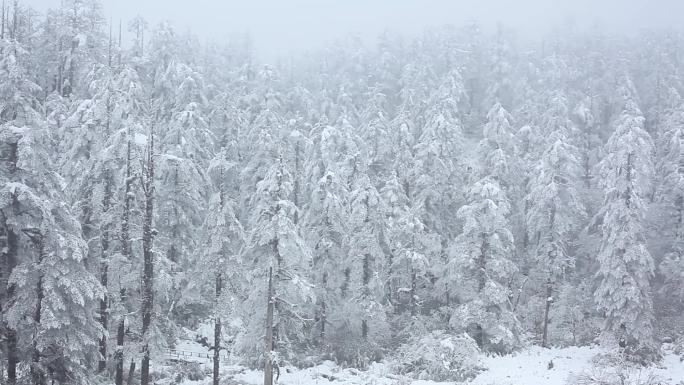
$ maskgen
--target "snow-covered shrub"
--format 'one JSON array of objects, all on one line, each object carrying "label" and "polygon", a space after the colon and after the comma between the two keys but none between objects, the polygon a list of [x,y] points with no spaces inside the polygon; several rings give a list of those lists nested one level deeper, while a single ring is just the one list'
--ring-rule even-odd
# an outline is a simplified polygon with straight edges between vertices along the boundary
[{"label": "snow-covered shrub", "polygon": [[208,377],[210,372],[208,367],[203,367],[202,364],[194,362],[177,362],[173,365],[165,366],[161,366],[153,370],[151,374],[152,382],[155,384],[160,385],[185,383],[185,381],[201,381]]},{"label": "snow-covered shrub", "polygon": [[605,369],[600,369],[575,376],[571,376],[568,381],[568,385],[663,385],[662,378],[661,378],[651,373],[643,374],[644,373],[631,375],[627,373],[623,372]]},{"label": "snow-covered shrub", "polygon": [[[351,366],[359,368],[366,368],[370,363],[378,361],[383,358],[385,350],[390,339],[390,329],[383,309],[373,309],[351,302],[343,306],[337,311],[332,312],[329,316],[329,325],[325,343],[325,353],[332,354],[329,358],[344,366]],[[366,320],[364,327],[362,322]]]},{"label": "snow-covered shrub", "polygon": [[557,301],[551,309],[549,329],[549,340],[552,345],[565,346],[584,346],[594,343],[600,332],[603,320],[595,313],[591,311],[593,302],[593,292],[589,284],[583,283],[576,286],[570,284],[562,286],[559,290]]},{"label": "snow-covered shrub", "polygon": [[396,359],[396,370],[400,373],[419,379],[427,379],[441,381],[462,381],[474,377],[480,370],[478,364],[479,350],[475,341],[465,333],[460,335],[452,335],[442,331],[435,331],[412,339],[398,349]]},{"label": "snow-covered shrub", "polygon": [[428,315],[424,314],[411,315],[409,312],[392,315],[390,324],[392,329],[396,331],[393,335],[390,347],[392,351],[396,351],[400,346],[409,342],[414,336],[425,335],[433,331],[444,330],[448,328],[449,324],[449,318],[453,311],[451,307],[444,306],[436,309],[433,313]]},{"label": "snow-covered shrub", "polygon": [[650,369],[639,364],[628,361],[625,355],[619,354],[599,354],[592,359],[593,364],[590,369],[580,374],[571,376],[568,380],[568,385],[659,385],[664,383],[663,379],[653,373]]},{"label": "snow-covered shrub", "polygon": [[593,368],[592,370],[569,378],[567,384],[570,385],[660,385],[664,383],[662,378],[652,373],[633,371],[626,371],[621,369],[609,368]]},{"label": "snow-covered shrub", "polygon": [[498,354],[508,354],[521,347],[521,332],[517,318],[514,313],[506,310],[497,304],[503,297],[503,292],[496,292],[496,288],[491,290],[485,289],[482,297],[456,307],[450,321],[450,326],[457,330],[466,331],[475,338],[481,333],[482,338],[481,343],[485,352]]}]

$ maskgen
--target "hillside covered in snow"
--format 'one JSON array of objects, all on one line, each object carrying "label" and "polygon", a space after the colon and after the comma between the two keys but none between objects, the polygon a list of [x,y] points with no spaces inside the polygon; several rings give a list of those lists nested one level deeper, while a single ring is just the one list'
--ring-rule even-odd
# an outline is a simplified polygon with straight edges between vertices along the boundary
[{"label": "hillside covered in snow", "polygon": [[18,385],[210,383],[217,384],[407,384],[470,383],[475,385],[594,384],[682,384],[684,333],[684,34],[673,28],[608,34],[597,28],[558,27],[553,33],[519,36],[513,27],[486,28],[474,22],[430,28],[411,35],[388,32],[369,40],[350,35],[310,51],[264,64],[248,36],[208,41],[167,22],[151,23],[141,16],[119,23],[109,19],[100,0],[61,0],[42,13],[19,1],[3,1],[0,31],[0,384]]}]

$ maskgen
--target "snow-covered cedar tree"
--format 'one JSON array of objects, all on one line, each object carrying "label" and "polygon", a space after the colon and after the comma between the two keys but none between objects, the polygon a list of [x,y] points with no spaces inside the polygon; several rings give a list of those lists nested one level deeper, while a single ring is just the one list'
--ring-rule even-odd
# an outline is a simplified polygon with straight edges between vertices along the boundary
[{"label": "snow-covered cedar tree", "polygon": [[[246,327],[238,338],[237,347],[249,364],[257,365],[264,360],[265,354],[270,354],[279,365],[286,362],[296,362],[299,353],[306,345],[308,330],[313,320],[308,318],[314,298],[312,286],[307,280],[307,268],[312,261],[311,252],[293,222],[294,206],[289,199],[292,189],[291,175],[280,158],[268,169],[264,179],[259,182],[251,203],[252,215],[249,219],[250,232],[244,256],[244,263],[248,269],[247,284],[251,288],[241,306]],[[274,352],[264,352],[264,335],[268,294],[269,272],[272,268],[273,274],[274,321]]]},{"label": "snow-covered cedar tree", "polygon": [[[29,79],[24,64],[28,53],[15,39],[9,42],[2,40],[0,64],[0,149],[3,155],[3,166],[0,170],[0,227],[2,243],[1,289],[2,297],[2,329],[7,348],[7,380],[45,383],[47,379],[88,383],[93,362],[98,358],[96,341],[100,338],[102,331],[93,317],[95,305],[104,292],[95,277],[85,268],[87,248],[78,222],[66,203],[63,178],[49,165],[54,164],[54,149],[42,118],[43,110],[37,99],[41,89]],[[27,369],[16,372],[19,360],[25,362]]]},{"label": "snow-covered cedar tree", "polygon": [[207,240],[199,247],[194,270],[198,276],[204,274],[208,271],[213,271],[213,279],[201,280],[190,280],[187,294],[195,294],[196,298],[192,302],[212,310],[213,328],[208,344],[213,353],[213,372],[214,382],[218,381],[221,352],[229,349],[229,342],[235,338],[233,328],[224,328],[224,324],[231,325],[238,316],[237,307],[245,289],[244,273],[241,257],[245,236],[243,228],[236,216],[234,207],[237,197],[237,184],[239,180],[235,162],[229,158],[229,153],[224,147],[210,163],[208,170],[208,174],[212,182],[213,192],[209,202],[209,210],[202,228]]},{"label": "snow-covered cedar tree", "polygon": [[380,192],[384,199],[388,212],[386,223],[388,234],[389,250],[392,255],[388,273],[389,287],[392,291],[391,296],[395,309],[408,315],[414,316],[418,314],[423,302],[429,297],[430,279],[430,264],[440,252],[441,246],[438,237],[427,229],[420,216],[420,206],[411,206],[411,200],[407,195],[398,178],[396,176],[388,180]]},{"label": "snow-covered cedar tree", "polygon": [[330,312],[330,317],[334,323],[329,333],[330,342],[337,360],[358,367],[365,367],[371,362],[382,358],[390,340],[391,330],[387,313],[389,311],[385,288],[387,269],[386,255],[383,249],[385,241],[383,207],[380,195],[371,184],[367,176],[360,171],[355,177],[353,189],[350,193],[349,240],[349,249],[343,261],[345,267],[343,276],[348,277],[346,292],[340,303]]},{"label": "snow-covered cedar tree", "polygon": [[458,226],[452,214],[463,202],[463,183],[461,177],[461,155],[464,149],[464,141],[460,116],[461,101],[464,97],[462,80],[458,71],[449,71],[442,84],[433,94],[429,102],[425,124],[413,148],[412,168],[409,173],[413,179],[410,183],[413,194],[412,200],[416,216],[420,219],[424,226],[433,250],[430,254],[430,273],[439,279],[430,283],[431,301],[450,306],[451,288],[441,280],[444,270],[448,240],[456,235]]},{"label": "snow-covered cedar tree", "polygon": [[464,223],[462,232],[456,239],[450,250],[448,269],[454,287],[458,287],[458,299],[460,304],[455,307],[450,319],[450,326],[459,331],[467,331],[484,351],[503,353],[510,352],[520,346],[521,330],[519,322],[513,311],[511,301],[511,291],[508,286],[517,273],[517,268],[510,258],[513,248],[513,238],[508,226],[509,203],[505,193],[494,178],[486,177],[473,185],[470,189],[468,203],[459,210],[457,215]]},{"label": "snow-covered cedar tree", "polygon": [[[486,121],[482,129],[483,138],[479,142],[475,156],[479,163],[480,177],[493,176],[509,200],[509,212],[507,218],[510,223],[509,229],[517,241],[525,241],[524,196],[525,174],[522,168],[524,163],[519,154],[517,139],[515,134],[513,117],[499,102],[492,106],[487,114]],[[514,261],[520,266],[521,261]],[[465,191],[467,196],[467,187]]]},{"label": "snow-covered cedar tree", "polygon": [[600,335],[602,327],[602,320],[595,311],[595,304],[593,296],[593,283],[589,280],[578,280],[577,275],[570,277],[565,276],[565,283],[557,288],[553,298],[553,305],[549,311],[548,339],[551,344],[559,346],[584,346],[594,344]]},{"label": "snow-covered cedar tree", "polygon": [[49,378],[62,382],[67,381],[87,383],[94,363],[98,357],[97,346],[102,330],[93,317],[96,304],[104,293],[94,275],[87,270],[85,264],[87,246],[81,236],[79,223],[71,213],[61,192],[62,180],[53,170],[46,170],[43,165],[52,163],[47,157],[51,152],[46,144],[47,135],[42,127],[15,126],[6,122],[0,130],[3,144],[9,147],[11,164],[7,172],[3,172],[0,193],[0,207],[3,228],[10,247],[3,249],[7,263],[3,268],[7,290],[7,303],[3,304],[3,322],[10,332],[16,355],[30,363],[30,373],[22,372],[39,383]]},{"label": "snow-covered cedar tree", "polygon": [[514,156],[517,151],[516,140],[514,135],[512,117],[508,111],[500,104],[496,103],[489,111],[487,115],[487,121],[483,129],[483,134],[484,138],[480,141],[478,151],[484,175],[491,175],[496,177],[509,194],[515,192],[520,171],[517,164],[517,160]]},{"label": "snow-covered cedar tree", "polygon": [[670,112],[664,121],[666,127],[663,134],[659,140],[660,145],[658,149],[660,153],[657,169],[659,181],[656,193],[656,201],[660,209],[659,222],[655,229],[657,236],[664,248],[661,252],[665,255],[660,262],[657,270],[662,281],[658,293],[659,302],[657,308],[660,314],[666,316],[670,327],[661,329],[663,333],[662,337],[675,337],[683,333],[680,307],[684,304],[684,248],[684,170],[681,166],[684,162],[684,109],[680,106]]},{"label": "snow-covered cedar tree", "polygon": [[312,179],[311,184],[312,192],[301,225],[308,244],[312,251],[313,265],[311,281],[315,286],[317,305],[313,338],[319,343],[324,350],[330,350],[334,345],[327,337],[328,332],[339,327],[328,315],[349,295],[350,267],[344,265],[349,247],[348,210],[349,193],[347,189],[347,179],[343,176],[349,172],[344,161],[348,142],[341,136],[336,128],[328,126],[320,134],[320,138],[313,139],[313,144],[319,146],[317,161],[309,166]]},{"label": "snow-covered cedar tree", "polygon": [[605,146],[606,155],[598,166],[605,194],[604,203],[591,226],[596,226],[601,235],[597,258],[599,264],[595,297],[597,304],[606,317],[603,331],[605,340],[626,350],[629,355],[636,359],[648,361],[659,357],[659,348],[654,337],[654,315],[651,283],[654,273],[654,260],[647,247],[645,236],[645,215],[647,208],[648,185],[653,175],[653,144],[650,136],[643,128],[643,116],[630,94],[628,78],[620,89],[625,96],[622,110],[614,121],[614,131]]},{"label": "snow-covered cedar tree", "polygon": [[560,286],[565,285],[565,279],[574,267],[573,251],[574,247],[573,240],[583,224],[585,211],[581,197],[577,189],[580,167],[576,149],[561,130],[554,130],[550,136],[550,142],[539,161],[533,177],[529,184],[529,192],[526,198],[526,229],[534,264],[530,274],[538,296],[543,297],[544,308],[538,311],[543,314],[542,319],[541,344],[546,347],[549,342],[548,335],[549,314],[554,301],[554,296]]}]

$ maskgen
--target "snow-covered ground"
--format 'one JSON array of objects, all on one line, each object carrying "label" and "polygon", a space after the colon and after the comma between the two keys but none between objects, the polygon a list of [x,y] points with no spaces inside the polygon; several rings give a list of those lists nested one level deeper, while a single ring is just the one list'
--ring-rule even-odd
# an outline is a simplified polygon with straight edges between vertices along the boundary
[{"label": "snow-covered ground", "polygon": [[[468,384],[475,385],[567,385],[572,384],[577,375],[593,374],[597,371],[592,368],[592,357],[601,352],[598,348],[576,347],[560,349],[543,349],[536,346],[515,355],[482,357],[482,364],[486,369]],[[453,384],[428,381],[410,380],[401,376],[393,375],[385,364],[376,364],[367,371],[360,371],[352,369],[340,369],[330,362],[313,368],[282,373],[279,384],[288,385],[303,385],[326,384],[334,385],[357,384],[395,385],[400,384],[422,385]],[[680,362],[679,357],[671,354],[665,357],[661,367],[645,368],[634,376],[643,379],[656,377],[660,380],[659,384],[684,384],[684,363]],[[263,376],[261,372],[251,371],[244,371],[233,376],[238,384],[263,384]],[[553,367],[549,369],[549,364],[553,360]]]},{"label": "snow-covered ground", "polygon": [[[593,347],[574,347],[559,349],[546,349],[539,347],[532,347],[517,354],[500,357],[483,357],[483,364],[488,370],[483,372],[470,383],[474,385],[565,385],[572,384],[577,376],[600,374],[608,369],[595,369],[591,359],[598,354],[603,353],[601,349]],[[663,385],[684,383],[684,363],[680,362],[679,357],[673,354],[667,354],[660,366],[640,369],[638,373],[632,373],[634,377],[647,378],[653,375],[661,379]],[[552,368],[549,369],[549,362],[553,362]]]},{"label": "snow-covered ground", "polygon": [[[572,385],[579,382],[578,376],[589,375],[604,379],[613,375],[613,368],[596,367],[594,358],[605,351],[596,347],[575,347],[546,349],[539,347],[531,347],[514,355],[502,356],[482,356],[481,365],[485,370],[472,380],[466,383],[472,385]],[[404,376],[392,373],[391,366],[385,363],[375,363],[366,371],[349,368],[341,368],[330,361],[308,369],[298,369],[290,367],[282,368],[277,384],[284,385],[444,385],[455,383],[408,379]],[[642,382],[626,382],[630,385],[644,384],[646,379],[658,379],[650,385],[684,385],[684,362],[680,361],[680,357],[665,350],[666,354],[660,365],[631,371],[630,378],[639,378]],[[233,385],[259,385],[263,383],[263,372],[234,365],[226,365],[221,368],[222,384]],[[202,345],[185,342],[182,348],[201,353],[208,353]],[[205,381],[185,381],[184,385],[196,385],[210,383],[208,376]],[[207,359],[205,366],[207,373],[211,364]]]}]

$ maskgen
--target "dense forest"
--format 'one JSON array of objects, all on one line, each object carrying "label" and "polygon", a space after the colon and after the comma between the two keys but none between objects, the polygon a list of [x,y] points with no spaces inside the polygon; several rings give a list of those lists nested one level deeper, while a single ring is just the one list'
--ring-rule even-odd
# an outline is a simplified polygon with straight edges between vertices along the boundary
[{"label": "dense forest", "polygon": [[1,383],[13,384],[153,383],[155,361],[186,331],[209,323],[215,332],[208,342],[216,363],[226,358],[252,368],[313,365],[326,359],[360,369],[390,357],[408,372],[420,365],[435,377],[468,378],[468,365],[453,359],[454,367],[432,366],[422,354],[447,341],[465,352],[508,354],[530,346],[577,346],[597,344],[622,352],[630,361],[645,365],[660,360],[663,341],[684,347],[684,87],[684,35],[666,30],[619,36],[567,27],[529,42],[504,27],[486,32],[476,24],[435,28],[411,38],[386,33],[369,43],[353,36],[267,66],[256,59],[249,37],[208,44],[165,23],[150,26],[142,17],[110,25],[98,0],[64,0],[60,8],[41,14],[17,2],[3,4],[0,46],[0,293]]}]

